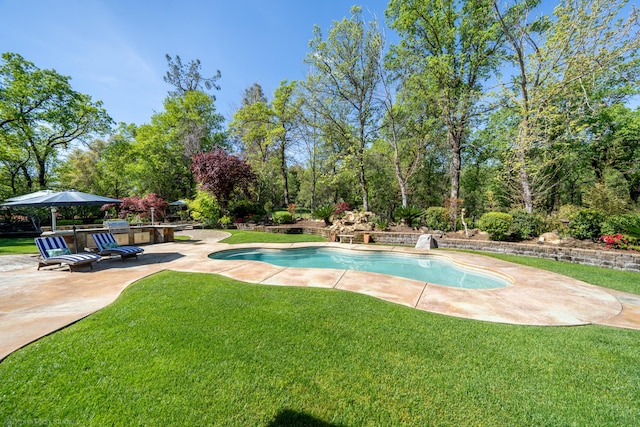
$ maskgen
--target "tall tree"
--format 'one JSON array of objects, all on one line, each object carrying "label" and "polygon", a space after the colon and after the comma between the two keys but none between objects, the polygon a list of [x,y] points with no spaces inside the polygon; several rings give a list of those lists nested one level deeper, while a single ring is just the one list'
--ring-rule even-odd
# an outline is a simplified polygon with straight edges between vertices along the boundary
[{"label": "tall tree", "polygon": [[[426,151],[426,147],[434,141],[434,136],[439,128],[439,120],[435,119],[438,113],[432,104],[425,104],[422,96],[416,96],[416,92],[405,79],[402,73],[391,74],[387,68],[394,68],[382,62],[378,65],[381,80],[379,100],[385,114],[381,126],[381,140],[388,145],[390,150],[388,157],[393,169],[400,193],[402,207],[408,207],[409,189],[409,182],[418,169]],[[401,91],[397,94],[393,88],[400,85]],[[390,57],[390,61],[395,60]]]},{"label": "tall tree", "polygon": [[[46,188],[49,178],[49,173],[60,150],[67,149],[75,141],[82,141],[93,134],[103,134],[109,131],[112,121],[102,106],[102,102],[92,102],[90,96],[74,91],[69,83],[70,78],[59,74],[53,70],[41,70],[18,54],[12,53],[3,53],[0,69],[0,141],[11,148],[13,157],[17,152],[22,159],[28,159],[20,167],[30,183],[35,181],[40,188]],[[31,170],[35,173],[33,177]]]},{"label": "tall tree", "polygon": [[164,77],[164,81],[174,86],[174,90],[170,91],[164,105],[166,113],[161,117],[169,121],[168,125],[175,130],[175,138],[184,146],[184,154],[187,159],[201,151],[208,151],[217,146],[222,148],[226,143],[226,136],[223,131],[222,124],[225,118],[215,110],[215,97],[205,91],[213,89],[220,90],[220,86],[216,83],[221,76],[219,69],[213,77],[206,78],[201,73],[201,62],[197,58],[184,66],[181,59],[177,54],[175,60],[166,54],[169,70]]},{"label": "tall tree", "polygon": [[564,136],[574,140],[585,111],[605,107],[607,103],[594,102],[592,90],[598,86],[589,84],[606,76],[617,77],[626,72],[630,62],[635,62],[634,57],[639,45],[637,13],[633,10],[627,19],[621,21],[620,14],[627,2],[607,0],[563,0],[554,10],[552,17],[531,18],[529,11],[537,2],[518,3],[505,12],[497,1],[493,1],[493,9],[507,38],[513,64],[516,70],[512,80],[505,86],[505,94],[511,107],[519,117],[518,134],[512,146],[513,164],[519,176],[520,192],[524,207],[528,212],[532,212],[536,202],[544,193],[545,185],[535,185],[536,181],[546,183],[545,174],[557,170],[554,165],[539,159],[536,154],[548,152],[553,142]]},{"label": "tall tree", "polygon": [[241,103],[242,103],[241,107],[248,106],[258,102],[267,103],[267,99],[260,84],[256,82],[249,87],[245,89],[242,99]]},{"label": "tall tree", "polygon": [[175,89],[168,93],[172,96],[180,96],[191,91],[202,91],[214,89],[220,90],[220,86],[216,83],[221,77],[221,73],[218,69],[213,77],[204,77],[201,73],[201,63],[199,59],[189,61],[186,65],[182,63],[180,56],[176,55],[175,59],[166,53],[166,57],[169,69],[163,79],[167,83],[172,85]]},{"label": "tall tree", "polygon": [[119,127],[107,140],[97,139],[88,143],[86,149],[76,149],[69,153],[56,170],[56,174],[59,184],[65,188],[72,188],[82,191],[104,195],[116,198],[121,198],[129,195],[137,181],[130,172],[136,167],[137,162],[133,151],[135,138],[137,130],[134,124],[128,125],[120,123]]},{"label": "tall tree", "polygon": [[246,89],[242,98],[241,106],[234,114],[233,120],[229,125],[229,129],[232,136],[238,141],[240,150],[242,150],[249,161],[257,164],[261,164],[266,162],[269,156],[270,149],[268,135],[270,131],[269,108],[267,99],[258,83],[255,83]]},{"label": "tall tree", "polygon": [[257,175],[256,186],[257,199],[262,204],[267,203],[280,206],[282,200],[277,191],[278,186],[274,185],[278,180],[278,173],[276,167],[272,164],[273,150],[270,135],[273,127],[271,121],[271,110],[267,99],[259,83],[255,83],[246,89],[242,98],[241,107],[233,114],[233,119],[229,124],[229,131],[238,148]]},{"label": "tall tree", "polygon": [[222,115],[217,112],[214,102],[214,97],[201,91],[189,91],[179,96],[168,96],[164,104],[165,111],[159,115],[160,121],[167,129],[171,129],[177,142],[182,146],[185,159],[188,163],[190,158],[198,152],[209,151],[215,147],[225,147],[227,143],[225,134],[222,126],[224,119]]},{"label": "tall tree", "polygon": [[360,186],[363,209],[369,210],[365,157],[367,148],[375,138],[379,126],[380,112],[376,104],[375,95],[380,79],[378,69],[384,49],[384,40],[376,21],[366,23],[362,18],[362,8],[354,6],[351,10],[351,16],[333,24],[325,41],[318,25],[314,29],[314,37],[310,43],[311,52],[307,56],[306,60],[313,68],[317,74],[316,84],[308,86],[307,90],[316,90],[322,93],[317,99],[330,98],[333,102],[325,104],[316,104],[316,111],[334,127],[335,134],[339,135],[353,160],[358,176]]},{"label": "tall tree", "polygon": [[425,99],[426,103],[438,106],[440,116],[447,130],[447,139],[451,152],[450,175],[451,184],[450,193],[452,220],[454,225],[458,207],[457,202],[460,195],[460,177],[462,153],[472,120],[478,112],[477,105],[483,94],[482,84],[490,77],[500,60],[499,52],[502,44],[500,28],[491,11],[492,1],[486,0],[390,0],[386,14],[389,25],[403,38],[393,49],[395,66],[403,70],[411,78],[407,80]]},{"label": "tall tree", "polygon": [[275,91],[271,109],[271,115],[272,129],[269,136],[276,152],[282,180],[284,192],[283,196],[285,207],[290,204],[288,175],[289,171],[287,165],[290,147],[296,142],[296,137],[295,133],[300,123],[300,108],[302,100],[296,96],[295,90],[297,85],[296,81],[288,82],[286,80],[281,82],[280,86]]},{"label": "tall tree", "polygon": [[598,115],[591,118],[588,129],[589,137],[579,152],[583,162],[587,162],[592,169],[598,183],[604,184],[609,173],[615,171],[626,188],[629,200],[636,204],[640,198],[640,109],[632,110],[619,104],[600,110]]},{"label": "tall tree", "polygon": [[196,180],[202,189],[213,194],[224,210],[227,210],[231,195],[236,191],[246,191],[255,180],[256,176],[251,167],[245,160],[233,155],[228,154],[222,150],[218,149],[210,152],[197,154],[194,158],[192,169]]}]

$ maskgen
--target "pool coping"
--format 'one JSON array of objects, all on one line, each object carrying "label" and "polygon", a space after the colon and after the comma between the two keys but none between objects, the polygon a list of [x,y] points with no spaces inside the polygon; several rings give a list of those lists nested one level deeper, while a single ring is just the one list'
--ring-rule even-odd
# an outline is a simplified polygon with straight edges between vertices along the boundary
[{"label": "pool coping", "polygon": [[[500,275],[511,279],[513,283],[503,288],[480,289],[455,288],[387,275],[346,270],[281,267],[257,261],[227,261],[210,259],[212,272],[246,282],[270,285],[323,287],[356,292],[426,311],[476,320],[522,325],[541,326],[572,326],[592,324],[604,324],[621,313],[623,308],[621,301],[605,289],[565,276],[480,255],[458,252],[427,251],[408,247],[356,244],[326,243],[265,244],[238,244],[225,248],[218,248],[211,253],[227,249],[262,248],[330,247],[346,250],[404,253],[443,257],[461,266]],[[323,276],[313,270],[324,270]]]},{"label": "pool coping", "polygon": [[[327,272],[322,269],[289,269],[256,263],[242,266],[230,264],[222,265],[207,257],[216,250],[258,245],[231,245],[219,243],[228,233],[206,230],[187,230],[185,234],[195,237],[192,241],[145,245],[145,255],[122,262],[119,257],[107,258],[98,263],[93,270],[85,269],[70,273],[67,267],[47,267],[38,271],[35,264],[27,268],[0,272],[0,361],[15,350],[69,325],[111,304],[131,284],[140,279],[164,270],[217,274],[263,285],[325,287],[334,290],[357,292],[416,309],[469,319],[521,325],[568,326],[595,324],[640,330],[640,295],[596,287],[564,276],[479,255],[452,251],[433,253],[451,258],[457,262],[499,271],[514,278],[515,284],[504,288],[484,289],[451,288],[377,274],[340,270]],[[330,243],[260,244],[264,247],[294,247],[303,245],[337,246],[343,249],[420,253],[422,251],[406,247]]]}]

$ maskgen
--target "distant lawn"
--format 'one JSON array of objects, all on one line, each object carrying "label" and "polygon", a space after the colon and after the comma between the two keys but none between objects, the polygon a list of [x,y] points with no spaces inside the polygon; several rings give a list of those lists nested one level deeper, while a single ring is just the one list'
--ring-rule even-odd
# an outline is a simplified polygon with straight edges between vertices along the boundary
[{"label": "distant lawn", "polygon": [[358,294],[324,289],[280,287],[248,284],[215,275],[163,272],[133,284],[114,304],[9,356],[0,365],[0,424],[5,425],[196,425],[245,426],[307,425],[322,426],[508,426],[521,425],[636,426],[640,409],[640,358],[638,332],[600,326],[568,327],[525,327],[467,320],[420,311]]},{"label": "distant lawn", "polygon": [[38,253],[38,249],[35,245],[35,242],[33,238],[0,238],[0,255],[13,254],[27,254]]},{"label": "distant lawn", "polygon": [[287,243],[310,242],[326,242],[327,240],[320,236],[305,234],[287,234],[238,230],[233,229],[231,230],[224,230],[225,232],[229,232],[232,236],[221,241],[223,243],[233,244],[254,243]]},{"label": "distant lawn", "polygon": [[550,271],[577,279],[594,285],[622,291],[640,294],[640,273],[636,272],[615,270],[611,269],[564,262],[539,258],[474,251],[463,251],[487,256],[522,265],[528,266]]}]

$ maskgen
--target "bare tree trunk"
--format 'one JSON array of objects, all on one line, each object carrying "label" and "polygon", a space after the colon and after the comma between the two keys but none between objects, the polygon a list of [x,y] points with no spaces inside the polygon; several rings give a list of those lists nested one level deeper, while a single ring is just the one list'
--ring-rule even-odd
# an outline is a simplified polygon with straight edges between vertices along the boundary
[{"label": "bare tree trunk", "polygon": [[367,182],[365,172],[365,158],[364,160],[366,143],[365,131],[366,121],[361,114],[360,123],[360,129],[358,154],[359,172],[359,177],[362,194],[363,205],[363,209],[366,213],[369,211]]},{"label": "bare tree trunk", "polygon": [[363,209],[365,212],[369,211],[368,196],[367,181],[366,183],[364,159],[359,162],[360,163],[359,167],[360,183],[362,193]]},{"label": "bare tree trunk", "polygon": [[[529,214],[533,213],[533,209],[534,205],[530,180],[527,168],[527,158],[526,153],[530,135],[529,128],[529,122],[527,117],[528,111],[526,111],[525,116],[520,124],[520,131],[518,137],[517,157],[519,165],[520,179],[523,203],[525,209]],[[525,93],[525,101],[526,99],[526,90]]]},{"label": "bare tree trunk", "polygon": [[286,151],[285,149],[286,145],[286,141],[281,141],[280,154],[280,166],[284,189],[284,202],[287,207],[290,203],[289,196],[288,181],[288,177],[286,161]]},{"label": "bare tree trunk", "polygon": [[533,200],[531,186],[529,176],[526,167],[526,161],[525,157],[524,150],[518,148],[518,157],[520,172],[520,178],[522,190],[522,196],[525,210],[529,213],[533,213]]},{"label": "bare tree trunk", "polygon": [[455,231],[457,228],[458,206],[460,182],[461,160],[461,144],[460,135],[454,132],[450,129],[448,133],[449,142],[451,147],[452,156],[450,168],[451,187],[450,196],[449,214],[451,223],[451,229]]}]

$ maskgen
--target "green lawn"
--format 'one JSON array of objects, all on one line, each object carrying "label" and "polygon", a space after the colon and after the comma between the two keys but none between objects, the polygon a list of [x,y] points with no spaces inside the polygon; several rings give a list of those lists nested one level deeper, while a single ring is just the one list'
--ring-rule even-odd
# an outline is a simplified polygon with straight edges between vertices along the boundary
[{"label": "green lawn", "polygon": [[36,246],[33,238],[0,238],[0,255],[13,254],[25,254],[38,253],[38,250]]},{"label": "green lawn", "polygon": [[640,409],[640,358],[638,332],[600,326],[570,327],[527,327],[466,320],[424,312],[357,294],[333,290],[252,285],[215,275],[162,272],[132,285],[114,304],[9,356],[0,365],[0,425],[48,424],[103,425],[246,425],[387,426],[400,425],[503,426],[524,425],[636,426]]},{"label": "green lawn", "polygon": [[[376,425],[581,425],[616,426],[635,425],[640,413],[640,354],[637,350],[638,332],[598,326],[562,328],[526,327],[465,320],[419,311],[361,295],[323,289],[272,287],[248,284],[213,275],[162,272],[132,285],[114,304],[89,317],[16,352],[0,363],[0,424],[155,425],[303,425],[326,426]],[[640,274],[524,257],[484,254],[505,260],[561,273],[596,285],[640,293]],[[227,243],[325,241],[317,236],[263,233],[233,230]],[[32,239],[10,239],[16,254],[35,250]],[[0,248],[9,247],[0,239]]]},{"label": "green lawn", "polygon": [[640,294],[640,273],[636,272],[615,270],[611,269],[570,263],[540,258],[471,251],[465,251],[491,257],[523,265],[529,266],[554,272],[581,280],[594,285],[622,291]]},{"label": "green lawn", "polygon": [[325,242],[328,240],[320,236],[305,234],[287,234],[238,230],[230,230],[223,230],[232,234],[232,236],[221,241],[223,243],[233,244],[252,243],[286,243],[309,242]]}]

